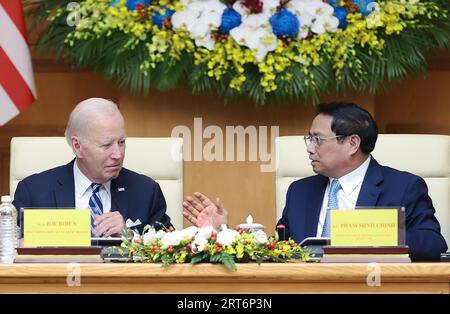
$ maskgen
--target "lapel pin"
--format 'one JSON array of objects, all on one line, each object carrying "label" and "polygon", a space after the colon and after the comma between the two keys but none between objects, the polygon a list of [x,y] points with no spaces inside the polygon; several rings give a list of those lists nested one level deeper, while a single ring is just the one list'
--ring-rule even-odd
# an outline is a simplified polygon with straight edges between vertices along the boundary
[{"label": "lapel pin", "polygon": [[120,187],[119,186],[118,191],[121,192],[125,191],[125,188],[124,187]]}]

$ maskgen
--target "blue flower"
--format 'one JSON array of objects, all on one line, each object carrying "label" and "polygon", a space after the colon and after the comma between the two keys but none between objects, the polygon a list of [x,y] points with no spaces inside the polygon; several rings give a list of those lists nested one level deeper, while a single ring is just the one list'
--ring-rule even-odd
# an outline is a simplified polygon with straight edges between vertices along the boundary
[{"label": "blue flower", "polygon": [[339,0],[328,0],[328,2],[331,6],[335,7],[339,6],[338,5]]},{"label": "blue flower", "polygon": [[[127,9],[131,11],[136,9],[138,4],[141,3],[146,6],[148,6],[149,5],[151,1],[149,0],[127,0],[126,3],[126,5]],[[118,3],[120,3],[120,0],[114,0],[108,4],[111,6],[115,6]]]},{"label": "blue flower", "polygon": [[273,33],[279,38],[283,37],[283,36],[291,38],[296,36],[299,33],[300,23],[296,15],[286,9],[282,9],[276,13],[270,18],[270,22],[272,26]]},{"label": "blue flower", "polygon": [[339,28],[344,29],[347,27],[347,22],[346,18],[348,14],[348,12],[346,8],[341,6],[337,7],[335,7],[334,12],[334,13],[336,17],[339,21],[339,25],[338,26]]},{"label": "blue flower", "polygon": [[109,6],[113,7],[117,4],[120,3],[120,0],[114,0],[110,2],[109,5]]},{"label": "blue flower", "polygon": [[220,31],[224,34],[229,34],[230,30],[234,28],[239,26],[242,22],[242,18],[240,14],[234,10],[229,8],[228,8],[223,11],[222,17],[222,21],[220,27]]},{"label": "blue flower", "polygon": [[[159,11],[158,9],[153,11],[152,22],[157,25],[159,29],[161,29],[163,25],[163,23],[166,18],[169,19],[174,13],[174,11],[165,7],[160,7]],[[163,11],[165,11],[164,15],[160,13]]]},{"label": "blue flower", "polygon": [[363,15],[363,16],[367,16],[368,15],[374,10],[375,10],[375,6],[369,4],[373,3],[371,2],[376,3],[376,1],[374,0],[354,0],[352,1],[354,5],[358,5],[359,7],[357,11]]}]

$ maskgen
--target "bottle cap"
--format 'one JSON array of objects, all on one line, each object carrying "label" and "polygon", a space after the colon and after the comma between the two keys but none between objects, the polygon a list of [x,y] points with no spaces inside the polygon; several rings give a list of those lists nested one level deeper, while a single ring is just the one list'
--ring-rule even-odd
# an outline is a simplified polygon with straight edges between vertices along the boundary
[{"label": "bottle cap", "polygon": [[1,196],[1,202],[12,202],[12,199],[10,195],[5,195]]}]

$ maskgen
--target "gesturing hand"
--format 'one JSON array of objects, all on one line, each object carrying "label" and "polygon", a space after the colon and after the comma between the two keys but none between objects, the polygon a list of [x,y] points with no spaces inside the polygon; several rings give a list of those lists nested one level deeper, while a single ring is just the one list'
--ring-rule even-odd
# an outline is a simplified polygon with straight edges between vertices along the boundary
[{"label": "gesturing hand", "polygon": [[194,225],[200,228],[208,226],[212,226],[214,229],[219,230],[222,224],[227,224],[228,214],[227,210],[224,207],[219,198],[216,198],[216,202],[214,203],[207,197],[203,194],[199,192],[195,192],[194,195],[197,199],[197,200],[188,195],[183,203],[183,216],[187,219]]}]

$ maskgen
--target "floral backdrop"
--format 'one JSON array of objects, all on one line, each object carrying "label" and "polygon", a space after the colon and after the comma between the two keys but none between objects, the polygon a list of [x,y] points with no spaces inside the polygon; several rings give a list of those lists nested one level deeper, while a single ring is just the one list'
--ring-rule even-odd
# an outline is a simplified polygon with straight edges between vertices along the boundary
[{"label": "floral backdrop", "polygon": [[431,50],[449,47],[450,24],[448,0],[246,0],[86,0],[75,2],[68,0],[55,0],[37,1],[26,0],[28,11],[36,22],[46,21],[49,25],[40,38],[39,47],[44,51],[55,50],[73,67],[91,67],[133,93],[147,95],[151,88],[166,91],[181,85],[189,86],[194,94],[204,92],[222,95],[225,99],[248,97],[257,104],[264,104],[269,99],[315,102],[323,93],[334,92],[359,91],[375,94],[386,82],[404,78],[410,73],[427,70],[426,56]]}]

